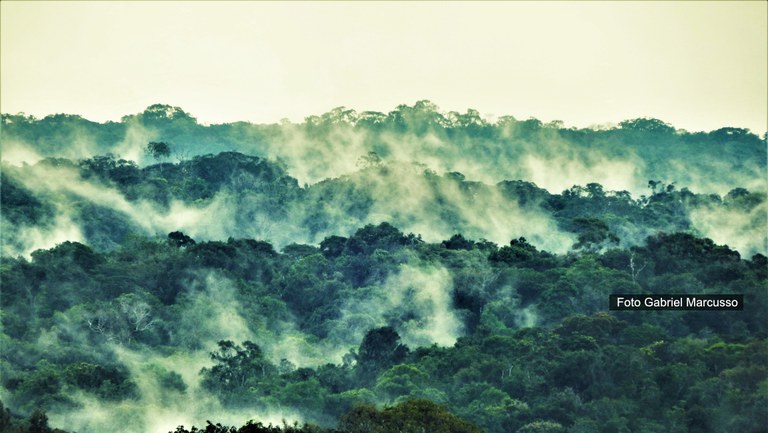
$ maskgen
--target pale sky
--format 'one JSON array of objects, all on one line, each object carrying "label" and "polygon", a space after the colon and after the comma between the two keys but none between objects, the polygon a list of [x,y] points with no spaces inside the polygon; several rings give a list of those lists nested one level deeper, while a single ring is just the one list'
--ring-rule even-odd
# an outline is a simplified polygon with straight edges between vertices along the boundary
[{"label": "pale sky", "polygon": [[54,113],[79,114],[94,121],[119,120],[122,115],[138,113],[155,102],[179,106],[206,124],[243,120],[266,124],[287,118],[295,122],[341,105],[358,110],[391,111],[398,105],[429,99],[444,111],[474,108],[486,117],[512,115],[522,120],[532,116],[544,121],[563,120],[568,127],[606,124],[637,117],[656,117],[689,131],[710,130],[725,126],[747,127],[760,134],[768,129],[767,2],[421,2],[325,2],[321,3],[221,2],[41,2],[1,1],[0,6],[0,112],[23,112],[40,117]]}]

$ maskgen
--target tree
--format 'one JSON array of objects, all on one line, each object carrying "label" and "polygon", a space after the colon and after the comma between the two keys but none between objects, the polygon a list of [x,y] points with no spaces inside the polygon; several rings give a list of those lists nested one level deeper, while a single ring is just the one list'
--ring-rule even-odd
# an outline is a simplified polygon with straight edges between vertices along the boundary
[{"label": "tree", "polygon": [[536,269],[542,269],[552,265],[552,255],[545,251],[539,252],[534,245],[530,244],[523,236],[519,238],[510,240],[510,246],[505,246],[496,251],[492,251],[488,257],[489,262],[497,264],[504,263],[513,266],[524,267],[528,267]]},{"label": "tree", "polygon": [[216,364],[210,368],[204,368],[201,372],[204,386],[222,396],[224,400],[229,402],[242,400],[243,395],[247,394],[249,388],[254,387],[278,371],[265,357],[259,345],[246,340],[241,347],[228,340],[223,340],[218,342],[219,351],[211,352],[210,357]]},{"label": "tree", "polygon": [[444,248],[451,250],[471,250],[475,243],[471,240],[465,239],[462,234],[458,234],[454,234],[449,240],[445,240],[441,243]]},{"label": "tree", "polygon": [[122,295],[117,299],[120,309],[131,328],[131,332],[137,333],[151,329],[157,323],[157,319],[152,318],[152,309],[150,305],[140,297],[132,293]]},{"label": "tree", "polygon": [[4,432],[8,431],[12,431],[13,422],[11,413],[9,409],[5,407],[2,401],[0,399],[0,431]]},{"label": "tree", "polygon": [[648,183],[648,187],[652,189],[654,195],[656,192],[656,188],[659,187],[661,191],[662,189],[663,191],[663,185],[662,181],[653,180],[649,180]]},{"label": "tree", "polygon": [[674,132],[675,128],[663,121],[653,118],[639,118],[620,122],[619,126],[624,130],[643,132],[654,134],[669,134]]},{"label": "tree", "polygon": [[356,165],[362,169],[381,167],[383,164],[382,158],[375,152],[372,151],[358,158]]},{"label": "tree", "polygon": [[326,237],[320,244],[320,252],[328,258],[335,258],[341,256],[346,246],[347,242],[347,238],[339,236],[333,235],[334,236]]},{"label": "tree", "polygon": [[38,408],[29,416],[29,427],[27,431],[29,433],[51,433],[52,431],[48,424],[48,417],[42,409]]},{"label": "tree", "polygon": [[412,365],[403,364],[395,366],[381,374],[377,379],[376,388],[377,391],[394,399],[401,396],[406,396],[428,385],[428,375]]},{"label": "tree", "polygon": [[[388,222],[383,222],[378,225],[369,224],[356,231],[346,244],[347,251],[357,254],[370,254],[378,249],[392,251],[400,247],[417,241],[411,236],[407,236]],[[321,243],[321,249],[323,248]]]},{"label": "tree", "polygon": [[404,359],[408,352],[408,347],[400,343],[400,337],[393,327],[387,326],[385,327],[371,329],[365,336],[360,346],[358,353],[358,367],[360,371],[366,374],[375,373],[390,366],[400,362]]},{"label": "tree", "polygon": [[576,218],[571,221],[572,230],[578,234],[578,242],[572,246],[576,249],[596,250],[601,248],[610,244],[619,244],[619,238],[613,233],[605,222],[596,218]]},{"label": "tree", "polygon": [[750,132],[749,129],[730,127],[725,127],[710,132],[709,135],[712,139],[719,143],[725,143],[730,141],[761,145],[760,139],[757,135]]},{"label": "tree", "polygon": [[184,247],[191,246],[195,245],[197,243],[192,238],[180,231],[170,232],[167,236],[169,245],[174,246],[178,248]]},{"label": "tree", "polygon": [[165,142],[149,142],[145,148],[145,152],[159,162],[162,158],[166,158],[170,156],[171,150],[171,145]]}]

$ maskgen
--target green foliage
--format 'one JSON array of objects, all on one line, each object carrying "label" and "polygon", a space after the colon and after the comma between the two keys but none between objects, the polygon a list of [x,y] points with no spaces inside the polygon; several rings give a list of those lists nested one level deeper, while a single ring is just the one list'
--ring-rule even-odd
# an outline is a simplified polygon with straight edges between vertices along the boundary
[{"label": "green foliage", "polygon": [[[257,329],[269,329],[294,314],[300,333],[338,339],[339,330],[333,329],[348,295],[357,289],[369,294],[371,287],[354,288],[361,272],[349,263],[366,263],[366,275],[388,276],[397,269],[389,258],[403,252],[449,270],[454,286],[450,305],[466,322],[478,321],[454,347],[408,348],[401,342],[397,316],[391,326],[368,328],[343,365],[327,364],[313,368],[297,368],[287,361],[277,365],[260,344],[222,340],[211,354],[211,365],[200,371],[203,388],[228,407],[281,405],[303,409],[310,419],[328,425],[358,404],[428,398],[491,433],[534,429],[588,429],[598,424],[608,431],[637,428],[718,430],[732,426],[748,431],[758,422],[765,379],[765,324],[752,309],[736,315],[726,312],[605,312],[608,294],[632,291],[667,292],[671,284],[697,292],[742,290],[760,306],[765,274],[760,255],[747,262],[730,249],[689,235],[656,235],[645,245],[626,250],[588,252],[562,257],[542,252],[521,238],[497,250],[449,249],[440,244],[413,243],[392,225],[366,226],[350,238],[338,237],[338,251],[295,245],[279,253],[267,242],[246,239],[195,243],[179,249],[161,240],[133,239],[116,252],[102,253],[74,242],[34,253],[31,258],[3,262],[3,325],[12,350],[3,384],[14,407],[28,414],[34,407],[65,408],[73,404],[68,395],[75,389],[104,400],[123,401],[140,393],[127,369],[118,362],[95,359],[92,353],[113,344],[153,351],[166,347],[190,348],[214,334],[211,299],[169,280],[169,273],[186,282],[202,269],[215,270],[218,279],[228,279],[240,313]],[[181,398],[190,392],[179,374],[153,365],[145,370],[167,398]],[[46,353],[34,348],[34,341],[51,331],[61,349]],[[362,412],[360,418],[388,423],[386,412]],[[634,284],[630,260],[646,265]],[[83,347],[64,350],[66,341],[78,341]],[[674,407],[696,414],[707,408],[707,415],[681,415]],[[356,239],[361,249],[348,248],[348,239]]]},{"label": "green foliage", "polygon": [[191,246],[197,243],[190,237],[179,231],[175,231],[168,234],[168,241],[169,245],[179,248]]},{"label": "green foliage", "polygon": [[387,368],[404,360],[408,352],[408,347],[400,343],[400,335],[391,327],[388,326],[369,330],[366,334],[361,343],[358,351],[357,360],[359,366],[358,371],[367,378],[373,378],[379,372]]},{"label": "green foliage", "polygon": [[149,142],[146,147],[145,152],[149,155],[158,160],[169,157],[171,152],[171,147],[168,143],[164,142]]},{"label": "green foliage", "polygon": [[[764,431],[767,389],[768,260],[761,249],[747,261],[734,249],[703,237],[696,213],[746,219],[743,227],[756,234],[764,224],[765,193],[753,182],[747,191],[734,173],[763,175],[766,143],[745,129],[724,128],[708,133],[688,133],[654,118],[632,119],[602,130],[563,128],[562,124],[504,117],[491,124],[475,111],[442,113],[427,100],[386,113],[359,113],[342,107],[297,125],[202,125],[180,108],[157,104],[118,123],[97,124],[75,116],[32,117],[3,115],[3,137],[26,141],[47,158],[32,166],[15,167],[4,163],[0,175],[3,243],[0,288],[3,399],[13,412],[0,405],[0,431],[51,431],[45,411],[67,412],[82,395],[121,407],[141,402],[148,387],[154,399],[176,403],[214,398],[228,410],[294,410],[318,426],[245,424],[241,429],[214,424],[186,431],[233,432],[427,431],[546,432],[655,432]],[[646,196],[637,197],[590,182],[555,194],[521,179],[486,184],[470,180],[475,165],[494,175],[526,176],[524,155],[549,161],[565,156],[589,166],[597,161],[643,160],[637,175],[650,180]],[[745,311],[607,312],[607,296],[612,293],[744,293]],[[182,143],[189,152],[182,161],[143,167],[112,154],[133,126],[149,133],[148,155],[159,160],[170,156],[172,143]],[[214,341],[220,342],[199,374],[201,388],[159,361],[130,368],[122,353],[184,357],[197,350],[209,351]],[[347,145],[345,136],[362,145],[337,152],[360,155],[359,172],[302,186],[289,174],[297,170],[310,182],[327,177],[334,163],[322,152]],[[542,249],[547,239],[528,235],[526,217],[542,215],[574,243],[569,252],[554,254]],[[447,347],[413,345],[413,333],[429,326],[420,307],[434,307],[432,332],[447,332],[438,320],[456,319],[461,324]],[[404,295],[394,285],[405,266],[430,276],[435,268],[446,274],[442,296],[425,296],[427,282],[413,281]],[[504,224],[509,211],[526,216],[503,230],[515,239],[501,247],[480,237]],[[31,251],[62,227],[78,225],[83,235],[46,249]],[[441,161],[451,172],[441,176],[424,165],[396,162],[401,156]],[[65,153],[74,136],[94,142],[89,157]],[[688,190],[703,172],[704,190],[731,190],[723,197]],[[304,137],[312,146],[298,153],[284,144]],[[415,226],[431,230],[432,243],[406,232]],[[273,161],[221,148],[277,157]],[[38,180],[50,178],[57,188],[40,186]],[[59,178],[78,185],[59,189]]]},{"label": "green foliage", "polygon": [[100,365],[83,362],[79,362],[65,367],[63,373],[63,378],[65,382],[86,391],[93,392],[101,398],[107,400],[119,400],[132,395],[135,391],[134,387],[130,383],[128,374],[124,371],[115,367],[105,367]]},{"label": "green foliage", "polygon": [[44,220],[53,216],[54,211],[49,204],[39,198],[21,183],[8,174],[15,171],[12,167],[3,162],[2,169],[0,172],[0,206],[3,210],[3,218],[14,224],[39,224]]},{"label": "green foliage", "polygon": [[442,407],[426,400],[409,400],[396,406],[380,411],[370,406],[361,406],[354,409],[349,413],[343,416],[340,421],[340,429],[349,433],[417,433],[427,431],[438,433],[480,433],[482,430],[462,420],[449,412]]},{"label": "green foliage", "polygon": [[619,244],[619,238],[611,232],[607,224],[599,219],[593,218],[575,218],[572,222],[573,226],[572,230],[578,234],[578,241],[574,246],[575,249],[599,249],[607,244]]},{"label": "green foliage", "polygon": [[551,267],[553,264],[553,256],[545,251],[538,251],[536,247],[528,242],[523,236],[519,238],[511,240],[509,246],[502,247],[496,251],[492,251],[489,256],[489,261],[496,263],[503,263],[511,266],[522,267],[529,267],[534,269],[541,270]]},{"label": "green foliage", "polygon": [[456,250],[460,249],[467,250],[471,250],[474,246],[474,242],[470,240],[465,239],[461,234],[455,234],[448,240],[442,242],[442,245],[446,248],[452,250]]},{"label": "green foliage", "polygon": [[674,133],[675,129],[670,125],[658,119],[648,118],[637,118],[639,119],[626,120],[619,123],[619,125],[622,129],[627,130],[641,132],[646,132],[652,134],[669,134]]},{"label": "green foliage", "polygon": [[228,340],[218,341],[219,350],[211,353],[211,358],[216,364],[210,368],[204,368],[201,372],[203,379],[203,385],[207,388],[220,395],[225,402],[232,402],[239,398],[251,388],[257,386],[271,375],[275,374],[275,367],[264,358],[261,348],[257,345],[249,341],[245,341],[241,347]]},{"label": "green foliage", "polygon": [[209,422],[204,430],[193,427],[188,430],[181,425],[171,433],[324,433],[420,433],[426,431],[437,433],[482,433],[480,429],[448,412],[445,408],[425,400],[408,400],[396,406],[379,410],[372,406],[358,406],[347,413],[341,418],[339,430],[318,427],[309,424],[301,425],[266,426],[261,423],[248,422],[239,429]]}]

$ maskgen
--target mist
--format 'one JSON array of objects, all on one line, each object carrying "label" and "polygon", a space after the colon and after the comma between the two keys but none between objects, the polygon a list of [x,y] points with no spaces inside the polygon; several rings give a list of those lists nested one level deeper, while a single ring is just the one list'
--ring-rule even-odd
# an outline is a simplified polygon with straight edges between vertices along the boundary
[{"label": "mist", "polygon": [[424,264],[418,265],[414,264],[401,264],[396,273],[389,275],[383,285],[366,288],[349,294],[340,319],[334,323],[329,335],[332,340],[357,346],[369,329],[385,326],[393,326],[401,336],[404,343],[411,347],[429,346],[435,344],[442,346],[451,346],[463,332],[463,325],[453,310],[451,296],[453,287],[450,276],[445,269],[432,267]]},{"label": "mist", "polygon": [[[765,141],[747,130],[727,127],[709,132],[686,132],[653,118],[628,120],[615,126],[579,129],[508,117],[489,122],[475,111],[443,112],[427,100],[384,113],[360,112],[341,107],[298,123],[202,125],[180,108],[157,104],[117,122],[93,123],[77,116],[57,115],[41,119],[3,114],[2,173],[3,340],[16,350],[1,361],[11,374],[0,389],[4,404],[27,416],[37,403],[44,405],[52,425],[72,431],[163,432],[211,420],[236,426],[252,418],[266,423],[317,422],[328,426],[357,403],[393,403],[409,396],[430,396],[482,424],[489,432],[518,431],[523,423],[551,415],[540,407],[558,405],[534,392],[549,376],[526,358],[487,371],[482,367],[436,375],[455,352],[467,359],[497,344],[505,350],[489,357],[519,356],[530,345],[551,344],[534,333],[563,332],[553,352],[587,351],[616,342],[596,333],[571,339],[561,328],[568,318],[602,329],[601,300],[609,293],[640,291],[651,293],[677,286],[708,293],[746,283],[745,293],[758,293],[760,265],[768,252]],[[678,315],[620,316],[630,327],[648,322],[670,335],[621,337],[649,352],[657,340],[697,335],[697,344],[715,334],[740,343],[763,325],[749,315],[763,307],[755,294],[753,310],[730,325]],[[242,383],[211,384],[215,367],[242,368]],[[382,328],[381,356],[360,353],[365,337]],[[676,259],[707,270],[674,275],[675,257],[682,250],[695,255]],[[154,158],[145,150],[151,141],[168,143],[172,153]],[[586,384],[563,381],[554,393],[567,388],[587,402]],[[524,409],[487,409],[490,401],[518,401]],[[219,356],[222,341],[238,348]]]},{"label": "mist", "polygon": [[19,255],[28,256],[33,250],[50,248],[66,240],[75,241],[84,241],[83,230],[76,221],[82,217],[81,211],[74,206],[85,203],[106,209],[111,213],[117,214],[133,229],[150,236],[181,229],[202,237],[215,238],[226,237],[229,220],[225,218],[223,224],[220,218],[222,203],[218,200],[213,200],[203,207],[188,206],[179,201],[173,201],[164,209],[156,203],[143,200],[130,201],[119,191],[101,183],[82,179],[74,167],[57,167],[46,164],[37,165],[5,172],[25,189],[37,196],[45,197],[51,201],[55,209],[55,216],[46,224],[31,226],[23,224],[13,228],[12,240],[4,242],[3,254],[12,256]]},{"label": "mist", "polygon": [[[201,386],[201,369],[212,365],[210,354],[219,340],[246,341],[259,341],[274,358],[286,357],[285,330],[293,325],[287,322],[278,324],[269,322],[253,323],[242,316],[243,302],[231,281],[216,273],[196,273],[186,277],[184,283],[188,289],[179,302],[179,325],[172,334],[175,350],[155,350],[135,344],[123,338],[107,338],[107,343],[94,346],[89,341],[94,331],[88,329],[86,313],[79,308],[60,316],[55,326],[43,333],[37,343],[38,349],[58,352],[59,348],[73,341],[100,351],[95,356],[105,360],[110,359],[126,367],[132,381],[136,386],[135,398],[118,401],[112,401],[75,389],[67,391],[72,405],[48,411],[51,424],[70,431],[92,432],[103,431],[121,431],[129,433],[158,432],[172,431],[179,425],[203,425],[207,419],[232,424],[242,424],[251,419],[278,425],[285,421],[290,423],[303,421],[301,410],[286,407],[238,409],[224,407],[217,398]],[[163,327],[163,316],[156,305],[148,314],[160,320],[154,326]],[[298,362],[312,353],[303,353],[291,360]],[[264,311],[265,316],[275,314]]]},{"label": "mist", "polygon": [[[72,396],[79,409],[48,412],[51,424],[69,431],[91,432],[106,431],[119,431],[128,433],[167,432],[175,430],[180,425],[204,425],[207,420],[238,425],[250,420],[258,420],[279,425],[285,420],[291,423],[303,421],[300,412],[284,408],[275,411],[234,409],[224,408],[217,398],[200,387],[199,370],[211,364],[208,354],[201,351],[189,353],[178,353],[163,357],[156,352],[131,350],[122,346],[112,346],[111,349],[122,364],[126,366],[138,388],[138,397],[127,401],[111,402],[80,392]],[[161,373],[175,372],[183,378],[185,386],[183,391],[171,390],[161,383]]]},{"label": "mist", "polygon": [[[321,115],[308,117],[304,122],[258,125],[243,122],[205,126],[179,107],[156,104],[141,113],[124,116],[121,122],[100,124],[72,115],[55,115],[40,119],[18,115],[3,115],[3,160],[12,164],[33,163],[45,157],[63,157],[75,160],[110,153],[142,167],[154,162],[144,150],[150,140],[170,143],[173,157],[179,163],[201,155],[233,150],[266,158],[279,165],[304,189],[318,189],[326,180],[351,181],[373,189],[371,213],[346,222],[341,214],[335,226],[316,234],[306,230],[306,224],[291,217],[304,209],[290,209],[290,219],[274,218],[274,213],[264,212],[263,200],[247,193],[235,182],[218,192],[216,199],[194,207],[175,203],[160,210],[136,200],[129,207],[118,198],[83,182],[72,185],[36,185],[47,189],[96,192],[93,200],[121,212],[148,233],[180,229],[202,239],[222,239],[230,236],[268,239],[281,246],[293,242],[318,243],[326,233],[347,233],[361,224],[390,221],[433,240],[430,232],[463,231],[500,243],[507,242],[514,230],[498,228],[518,225],[520,218],[537,220],[537,227],[521,234],[533,237],[554,228],[540,217],[512,210],[508,221],[498,217],[510,209],[500,209],[492,215],[493,223],[482,221],[469,206],[500,205],[494,196],[482,203],[456,203],[464,225],[445,221],[441,218],[422,219],[426,214],[415,208],[437,197],[456,198],[456,191],[443,185],[436,191],[419,174],[427,172],[439,175],[458,172],[465,180],[491,185],[508,180],[527,180],[554,194],[576,185],[599,183],[607,191],[629,191],[636,199],[649,194],[649,179],[698,192],[724,195],[737,186],[765,193],[765,142],[747,130],[725,127],[708,133],[680,131],[660,120],[647,118],[628,120],[614,126],[591,129],[564,128],[559,120],[544,124],[536,119],[521,120],[502,115],[492,123],[470,108],[465,112],[443,112],[430,101],[417,101],[413,106],[401,105],[388,113],[360,112],[341,106]],[[563,252],[566,238],[551,242],[539,235],[548,250]],[[8,254],[28,254],[39,242],[16,248]],[[55,179],[59,174],[38,172],[31,176]],[[391,175],[370,169],[382,166],[392,167]],[[400,169],[409,164],[416,168],[412,176]],[[215,215],[214,221],[205,221],[206,215]],[[65,174],[67,181],[75,180],[71,174]],[[251,199],[251,205],[240,203]]]},{"label": "mist", "polygon": [[693,210],[691,214],[691,219],[695,227],[705,236],[722,245],[727,245],[736,250],[746,257],[751,257],[755,254],[761,254],[765,255],[768,250],[768,236],[765,229],[768,225],[768,202],[764,201],[751,209],[725,208],[704,207]]},{"label": "mist", "polygon": [[[660,179],[699,191],[723,194],[735,187],[755,188],[754,182],[745,182],[763,166],[764,145],[759,137],[747,130],[726,127],[707,133],[678,130],[660,120],[646,118],[623,121],[619,125],[592,129],[565,128],[559,120],[545,124],[536,119],[519,120],[509,116],[500,116],[495,122],[484,118],[475,110],[443,112],[430,101],[418,101],[413,106],[401,105],[387,113],[356,111],[350,108],[338,107],[326,113],[306,118],[304,122],[262,125],[243,122],[203,126],[190,114],[178,107],[156,104],[141,113],[125,116],[120,123],[97,124],[72,115],[56,115],[41,119],[4,115],[3,147],[18,149],[3,160],[32,163],[38,157],[53,156],[74,159],[110,152],[143,165],[152,161],[143,151],[148,141],[166,141],[173,145],[175,159],[232,150],[284,161],[291,175],[303,185],[351,174],[360,168],[360,158],[373,151],[385,161],[403,161],[419,163],[436,172],[461,172],[470,179],[492,184],[504,180],[526,179],[557,193],[570,186],[598,182],[608,190],[626,190],[636,195],[644,193],[648,179]],[[711,154],[717,146],[720,155]]]}]

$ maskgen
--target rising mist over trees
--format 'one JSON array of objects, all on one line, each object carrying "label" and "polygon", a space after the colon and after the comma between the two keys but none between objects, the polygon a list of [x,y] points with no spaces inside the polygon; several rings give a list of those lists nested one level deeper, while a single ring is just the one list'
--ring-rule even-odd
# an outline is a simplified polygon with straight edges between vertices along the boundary
[{"label": "rising mist over trees", "polygon": [[[180,108],[157,104],[117,122],[95,123],[70,114],[38,118],[3,114],[0,208],[2,212],[0,431],[51,431],[51,426],[71,431],[412,432],[760,432],[768,421],[766,205],[766,139],[738,127],[691,133],[651,118],[628,120],[614,127],[579,129],[508,117],[487,121],[475,111],[443,113],[427,100],[382,114],[339,108],[301,123],[203,125]],[[744,294],[744,311],[608,311],[609,294]]]},{"label": "rising mist over trees", "polygon": [[[7,161],[42,161],[43,167],[19,170],[7,165],[3,171],[5,178],[14,174],[27,190],[54,191],[63,200],[42,228],[35,223],[6,232],[25,231],[24,241],[13,240],[3,247],[6,254],[17,254],[55,245],[40,238],[84,240],[93,229],[83,230],[72,202],[97,204],[110,219],[127,219],[149,235],[184,229],[196,238],[223,239],[232,236],[269,239],[280,245],[296,242],[317,243],[330,234],[349,234],[361,225],[387,221],[436,242],[452,231],[501,243],[521,234],[550,251],[567,252],[575,239],[559,232],[564,226],[540,212],[551,213],[558,203],[535,204],[549,194],[570,194],[616,202],[654,204],[663,199],[680,206],[655,222],[651,217],[632,228],[607,221],[611,229],[632,232],[619,237],[625,242],[639,243],[654,230],[674,231],[690,229],[748,254],[765,251],[764,217],[766,142],[747,130],[727,127],[707,133],[680,131],[657,119],[631,119],[611,128],[585,129],[564,128],[560,122],[543,123],[535,119],[520,121],[506,115],[491,124],[475,111],[442,113],[428,100],[410,106],[401,105],[388,114],[363,112],[340,108],[297,124],[256,125],[244,123],[205,126],[180,108],[157,104],[117,122],[97,124],[73,115],[54,115],[39,120],[21,115],[3,115],[3,158]],[[234,163],[234,154],[219,155],[223,150],[244,154],[232,173],[215,164]],[[196,220],[217,213],[215,224],[199,224]],[[114,235],[89,244],[110,246]],[[82,191],[91,191],[84,201],[70,199]],[[666,225],[669,219],[689,220],[678,226]],[[150,146],[160,146],[163,152],[153,155]],[[172,157],[158,165],[155,157]]]},{"label": "rising mist over trees", "polygon": [[[648,179],[674,182],[700,191],[724,194],[735,186],[750,188],[761,183],[760,170],[764,165],[764,132],[726,126],[710,132],[691,132],[677,129],[661,120],[650,118],[627,120],[615,126],[579,129],[564,127],[561,121],[544,123],[534,118],[520,120],[504,115],[493,121],[486,120],[475,110],[443,113],[430,101],[419,101],[412,106],[401,105],[389,113],[362,112],[340,107],[318,116],[309,116],[304,122],[261,125],[241,122],[203,126],[181,108],[158,104],[148,107],[144,112],[123,117],[120,122],[95,123],[74,115],[53,115],[40,119],[22,115],[2,114],[5,160],[50,156],[77,159],[110,153],[141,163],[150,162],[143,153],[147,142],[178,143],[175,156],[183,158],[229,150],[281,160],[301,183],[311,183],[357,171],[360,156],[375,152],[382,160],[419,162],[438,172],[457,171],[472,179],[489,183],[519,179],[532,181],[550,190],[559,191],[575,184],[600,183],[608,189],[643,192]],[[16,157],[13,152],[22,145],[27,154]],[[559,178],[547,183],[548,176]]]}]

